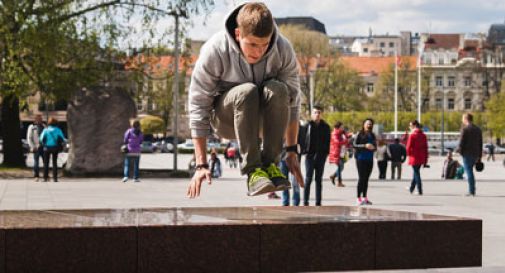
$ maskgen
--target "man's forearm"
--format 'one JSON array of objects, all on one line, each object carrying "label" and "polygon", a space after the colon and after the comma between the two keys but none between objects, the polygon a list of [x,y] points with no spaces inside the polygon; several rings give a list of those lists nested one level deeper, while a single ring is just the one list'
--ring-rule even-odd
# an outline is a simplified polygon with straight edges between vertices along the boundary
[{"label": "man's forearm", "polygon": [[197,164],[202,164],[207,163],[207,159],[206,150],[207,142],[205,137],[200,137],[196,138],[193,138],[193,142],[195,150],[196,165]]},{"label": "man's forearm", "polygon": [[294,121],[289,122],[286,130],[285,137],[285,146],[289,146],[296,145],[297,143],[298,133],[299,125],[297,120],[292,120]]}]

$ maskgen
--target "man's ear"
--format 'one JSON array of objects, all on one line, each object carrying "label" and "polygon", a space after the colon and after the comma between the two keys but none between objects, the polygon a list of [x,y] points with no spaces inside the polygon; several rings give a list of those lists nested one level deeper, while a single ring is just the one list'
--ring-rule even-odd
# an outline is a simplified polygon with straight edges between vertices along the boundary
[{"label": "man's ear", "polygon": [[239,42],[240,36],[240,30],[239,28],[235,28],[235,38],[237,42]]}]

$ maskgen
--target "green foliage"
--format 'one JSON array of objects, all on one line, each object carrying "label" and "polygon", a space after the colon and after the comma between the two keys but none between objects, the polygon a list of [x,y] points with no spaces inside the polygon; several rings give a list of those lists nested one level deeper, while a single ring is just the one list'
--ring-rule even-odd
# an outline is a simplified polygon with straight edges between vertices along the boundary
[{"label": "green foliage", "polygon": [[[411,65],[409,61],[402,61],[398,68],[398,107],[399,111],[415,111],[417,108],[417,72]],[[392,111],[394,106],[391,102],[394,101],[394,89],[395,83],[394,62],[388,70],[380,75],[375,94],[370,100],[368,109],[373,110]],[[430,87],[429,77],[430,79],[429,71],[423,70],[422,85],[421,83],[423,97],[429,97]]]},{"label": "green foliage", "polygon": [[347,111],[354,110],[358,111],[363,109],[367,99],[366,95],[361,92],[363,85],[362,77],[354,70],[348,67],[339,59],[336,57],[332,58],[324,69],[317,70],[315,77],[315,97],[314,101],[316,105],[320,105],[327,109],[330,105],[335,111]]},{"label": "green foliage", "polygon": [[314,61],[319,61],[319,58],[323,58],[330,55],[330,49],[328,37],[320,32],[311,31],[301,26],[295,25],[283,25],[279,27],[279,31],[291,42],[296,53],[299,64],[302,71],[302,75],[305,79],[301,81],[301,89],[302,93],[305,97],[306,101],[309,101],[310,93],[310,85],[309,81],[310,69],[313,69],[310,64],[314,65]]},{"label": "green foliage", "polygon": [[[360,130],[362,126],[362,122],[367,118],[373,118],[376,124],[382,124],[385,132],[394,131],[394,112],[372,112],[364,111],[358,112],[353,111],[349,112],[340,112],[324,113],[324,119],[332,127],[337,121],[341,121],[349,130],[354,132]],[[426,112],[422,113],[421,120],[422,125],[430,131],[440,131],[441,127],[441,112]],[[444,131],[459,131],[461,127],[461,117],[464,112],[446,112],[444,115]],[[417,115],[416,112],[405,112],[403,111],[398,113],[398,131],[405,131],[407,128],[410,121],[417,119]],[[485,116],[483,113],[474,113],[474,123],[486,131],[487,126]]]},{"label": "green foliage", "polygon": [[166,128],[165,123],[160,117],[148,115],[140,119],[141,128],[142,132],[147,135],[147,134],[151,134],[164,133]]},{"label": "green foliage", "polygon": [[487,124],[487,128],[497,137],[504,137],[505,135],[505,93],[504,91],[494,94],[491,97],[485,104],[486,109],[485,114],[485,120]]}]

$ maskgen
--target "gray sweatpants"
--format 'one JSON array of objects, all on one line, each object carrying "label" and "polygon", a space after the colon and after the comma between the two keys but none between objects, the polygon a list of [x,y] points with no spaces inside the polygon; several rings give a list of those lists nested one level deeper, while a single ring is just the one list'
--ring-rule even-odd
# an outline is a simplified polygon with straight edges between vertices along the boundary
[{"label": "gray sweatpants", "polygon": [[[270,80],[265,83],[263,87],[259,87],[251,83],[245,83],[237,86],[224,93],[217,99],[214,112],[211,119],[211,123],[217,134],[221,137],[229,139],[237,139],[243,160],[241,172],[243,175],[248,173],[259,167],[267,166],[273,163],[278,164],[280,157],[284,134],[287,126],[289,113],[289,99],[287,87],[285,84],[275,80]],[[262,139],[263,149],[260,151],[260,138]]]}]

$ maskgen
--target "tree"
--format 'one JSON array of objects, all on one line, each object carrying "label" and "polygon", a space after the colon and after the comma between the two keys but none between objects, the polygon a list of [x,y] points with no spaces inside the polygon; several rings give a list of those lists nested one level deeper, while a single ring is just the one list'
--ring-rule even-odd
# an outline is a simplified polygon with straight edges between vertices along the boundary
[{"label": "tree", "polygon": [[143,117],[140,121],[142,133],[146,135],[149,134],[164,133],[166,130],[165,122],[159,117],[155,116],[148,115],[148,116]]},{"label": "tree", "polygon": [[282,34],[291,42],[296,53],[300,67],[302,76],[301,85],[301,90],[307,102],[309,101],[310,95],[310,77],[313,72],[311,69],[316,70],[320,60],[329,55],[330,50],[328,37],[322,33],[308,30],[302,26],[294,25],[282,25],[279,29]]},{"label": "tree", "polygon": [[487,128],[491,131],[493,135],[497,137],[501,137],[505,136],[505,89],[505,85],[502,86],[502,91],[498,93],[493,94],[489,100],[485,103],[486,109],[485,114],[487,122]]},{"label": "tree", "polygon": [[[178,0],[168,1],[146,0],[106,0],[102,1],[84,0],[0,0],[0,94],[2,98],[2,118],[4,149],[4,164],[11,166],[24,166],[20,138],[19,99],[38,91],[44,96],[53,99],[72,96],[73,91],[102,81],[106,81],[117,53],[115,49],[120,39],[127,39],[139,34],[143,40],[153,36],[145,37],[145,33],[154,34],[157,22],[168,15],[195,13],[208,10],[213,4],[213,0]],[[140,20],[143,26],[138,27],[133,23]],[[169,27],[162,32],[166,35],[169,31]]]},{"label": "tree", "polygon": [[[415,73],[415,69],[408,60],[410,59],[401,58],[398,67],[398,107],[399,111],[412,111],[417,109],[417,96],[415,95],[417,92],[417,74]],[[392,111],[394,107],[393,100],[394,102],[395,71],[395,66],[393,62],[390,67],[386,72],[381,74],[378,82],[377,91],[373,97],[371,98],[370,105],[373,106],[373,110],[388,111]],[[429,88],[429,82],[427,79],[426,74],[423,78],[422,88],[424,97],[428,96]]]},{"label": "tree", "polygon": [[326,67],[321,69],[316,72],[315,79],[316,84],[315,91],[315,103],[324,107],[332,107],[334,111],[359,111],[363,109],[367,98],[361,91],[363,87],[363,81],[360,75],[354,70],[346,66],[338,57],[333,57],[327,62]]}]

